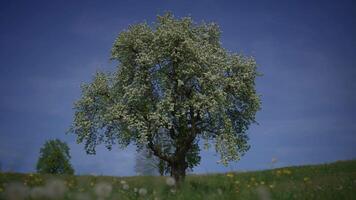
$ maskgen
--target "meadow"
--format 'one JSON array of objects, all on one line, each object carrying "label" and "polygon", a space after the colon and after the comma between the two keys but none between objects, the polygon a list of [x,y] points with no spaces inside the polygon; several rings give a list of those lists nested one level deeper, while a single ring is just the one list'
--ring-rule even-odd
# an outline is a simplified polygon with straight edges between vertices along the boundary
[{"label": "meadow", "polygon": [[236,199],[261,199],[265,200],[272,199],[321,199],[325,200],[330,199],[356,199],[356,160],[350,160],[318,165],[287,167],[260,171],[246,172],[231,172],[223,174],[188,175],[184,184],[178,190],[174,185],[174,181],[167,177],[154,177],[144,176],[122,177],[100,176],[78,176],[6,173],[0,173],[0,199],[76,199],[80,200],[101,199],[139,200],[141,199],[164,200],[178,199],[185,200],[201,200],[217,199],[221,200]]}]

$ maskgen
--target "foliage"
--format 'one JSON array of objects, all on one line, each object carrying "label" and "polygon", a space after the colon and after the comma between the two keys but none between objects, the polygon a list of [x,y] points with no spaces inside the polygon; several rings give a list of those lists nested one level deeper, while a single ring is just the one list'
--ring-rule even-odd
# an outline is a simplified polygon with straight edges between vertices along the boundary
[{"label": "foliage", "polygon": [[74,174],[74,170],[71,165],[70,162],[70,154],[69,152],[70,150],[68,146],[65,142],[60,141],[59,139],[54,139],[56,140],[48,140],[40,150],[40,155],[39,159],[37,163],[37,172],[39,173],[60,174]]},{"label": "foliage", "polygon": [[[208,199],[222,199],[227,200],[242,199],[249,200],[266,199],[266,197],[261,197],[261,188],[264,188],[265,194],[272,199],[317,199],[324,200],[347,199],[356,199],[356,195],[355,191],[356,187],[356,160],[319,165],[281,168],[277,169],[243,173],[233,172],[226,174],[188,175],[180,190],[175,190],[167,184],[166,177],[145,177],[141,176],[133,177],[81,176],[38,175],[13,173],[0,173],[0,199],[5,199],[8,187],[12,183],[19,183],[22,187],[27,186],[30,192],[31,197],[34,196],[39,189],[45,189],[45,193],[52,195],[52,193],[58,194],[58,190],[47,186],[51,181],[56,180],[60,183],[64,181],[67,189],[63,198],[51,198],[53,199],[98,199],[100,194],[96,194],[99,186],[106,186],[113,187],[111,193],[104,190],[100,191],[109,197],[106,199],[121,199],[126,200],[149,199],[162,199],[169,200],[182,199],[187,200]],[[146,189],[147,193],[145,196],[140,196],[139,191],[140,187]],[[27,182],[36,182],[34,186],[30,185],[26,186]],[[36,181],[39,178],[43,180],[39,186]],[[130,189],[124,189],[122,184],[127,184]],[[50,198],[30,198],[33,199],[50,199]],[[57,183],[55,186],[62,185]],[[73,185],[73,182],[78,183]]]},{"label": "foliage", "polygon": [[213,23],[195,24],[190,17],[177,19],[168,13],[163,16],[159,16],[156,23],[150,25],[143,23],[131,26],[125,31],[121,32],[116,40],[112,49],[112,59],[119,62],[118,70],[113,73],[106,73],[98,72],[95,76],[93,82],[82,86],[82,95],[75,105],[75,115],[71,131],[77,135],[77,142],[84,143],[87,153],[95,153],[95,147],[102,142],[110,149],[114,143],[124,148],[131,143],[136,145],[140,148],[143,146],[150,150],[153,154],[166,162],[175,178],[184,177],[187,168],[195,166],[200,162],[198,141],[202,139],[207,145],[213,143],[217,152],[222,156],[220,162],[226,165],[230,161],[237,161],[249,149],[248,138],[246,132],[250,124],[254,122],[255,114],[260,109],[260,102],[255,90],[256,63],[253,58],[229,52],[220,45],[220,31],[218,25]]}]

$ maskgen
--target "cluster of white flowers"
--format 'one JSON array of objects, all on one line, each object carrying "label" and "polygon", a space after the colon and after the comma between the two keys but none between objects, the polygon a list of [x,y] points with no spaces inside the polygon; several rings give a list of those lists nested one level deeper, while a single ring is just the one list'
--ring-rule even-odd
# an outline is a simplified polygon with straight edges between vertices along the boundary
[{"label": "cluster of white flowers", "polygon": [[[190,25],[194,22],[190,19],[181,20],[168,15],[162,16],[154,28],[144,23],[132,26],[127,30],[121,33],[115,42],[112,51],[112,58],[118,60],[120,64],[115,74],[98,73],[92,83],[83,87],[83,95],[76,105],[76,115],[73,125],[73,131],[78,137],[79,142],[87,141],[86,149],[92,150],[98,143],[99,137],[91,137],[96,134],[105,137],[109,137],[108,140],[100,140],[112,145],[111,141],[119,141],[123,146],[127,146],[129,142],[133,142],[145,145],[158,135],[158,130],[162,128],[166,130],[182,130],[179,126],[186,126],[191,127],[194,121],[200,124],[199,133],[194,133],[196,137],[201,137],[210,141],[216,141],[216,150],[222,157],[221,162],[225,164],[230,161],[238,160],[243,153],[248,150],[247,139],[245,133],[249,125],[254,122],[255,114],[260,108],[259,97],[255,91],[256,63],[254,59],[242,55],[229,52],[220,45],[220,32],[218,26],[212,24]],[[181,124],[175,121],[183,118],[192,123]],[[115,132],[115,134],[106,134],[103,130]],[[192,120],[191,113],[196,119]],[[216,137],[224,134],[223,138]]]}]

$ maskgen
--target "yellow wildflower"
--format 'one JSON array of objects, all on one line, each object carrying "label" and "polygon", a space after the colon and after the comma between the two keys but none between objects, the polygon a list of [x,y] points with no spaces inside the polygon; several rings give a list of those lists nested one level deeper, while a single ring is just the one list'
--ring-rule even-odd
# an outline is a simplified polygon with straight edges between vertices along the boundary
[{"label": "yellow wildflower", "polygon": [[285,169],[284,168],[283,173],[286,174],[290,175],[291,173],[291,171],[287,169]]},{"label": "yellow wildflower", "polygon": [[232,173],[227,173],[226,176],[232,178],[234,177],[234,174]]},{"label": "yellow wildflower", "polygon": [[260,184],[263,185],[266,183],[263,181],[261,181]]}]

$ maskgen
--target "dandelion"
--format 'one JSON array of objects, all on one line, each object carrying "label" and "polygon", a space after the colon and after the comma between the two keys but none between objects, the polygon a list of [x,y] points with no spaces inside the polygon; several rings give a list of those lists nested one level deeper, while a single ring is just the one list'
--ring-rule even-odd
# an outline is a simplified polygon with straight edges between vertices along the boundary
[{"label": "dandelion", "polygon": [[136,188],[134,188],[134,192],[137,193],[138,191],[138,189]]},{"label": "dandelion", "polygon": [[147,193],[147,189],[143,188],[141,188],[139,189],[139,193],[141,196],[145,196]]},{"label": "dandelion", "polygon": [[273,184],[270,184],[269,186],[272,190],[275,186]]},{"label": "dandelion", "polygon": [[112,191],[112,186],[110,184],[103,182],[102,183],[98,183],[95,187],[94,190],[96,195],[100,198],[105,198],[109,197]]},{"label": "dandelion", "polygon": [[122,185],[126,184],[126,181],[125,180],[121,180],[120,182]]},{"label": "dandelion", "polygon": [[166,184],[169,186],[174,186],[175,184],[175,179],[171,177],[168,177],[166,180]]},{"label": "dandelion", "polygon": [[257,193],[260,198],[258,199],[263,200],[270,200],[271,198],[270,199],[270,194],[267,188],[263,186],[261,186],[256,189]]},{"label": "dandelion", "polygon": [[238,193],[240,192],[239,188],[237,187],[235,191]]},{"label": "dandelion", "polygon": [[125,184],[121,187],[125,190],[128,190],[129,189],[129,185],[128,184]]},{"label": "dandelion", "polygon": [[31,189],[30,196],[33,199],[37,199],[46,198],[46,192],[45,188],[41,187],[35,187]]},{"label": "dandelion", "polygon": [[92,187],[96,184],[93,182],[91,182],[90,185]]},{"label": "dandelion", "polygon": [[236,182],[235,180],[235,184],[237,184],[237,185],[241,183],[237,180]]},{"label": "dandelion", "polygon": [[230,178],[233,178],[234,176],[234,174],[232,173],[227,173],[226,176]]},{"label": "dandelion", "polygon": [[76,180],[74,179],[68,179],[67,181],[66,179],[65,185],[66,183],[67,187],[72,188],[76,185]]},{"label": "dandelion", "polygon": [[170,192],[174,194],[176,193],[176,190],[172,188],[171,190],[170,188]]},{"label": "dandelion", "polygon": [[222,189],[218,188],[217,191],[219,195],[222,195],[223,192]]},{"label": "dandelion", "polygon": [[266,183],[263,181],[261,181],[260,184],[263,185]]},{"label": "dandelion", "polygon": [[59,198],[63,197],[67,189],[65,185],[65,182],[61,180],[50,180],[45,186],[46,193],[49,198]]},{"label": "dandelion", "polygon": [[303,181],[304,180],[306,182],[310,180],[309,177],[304,177]]}]

